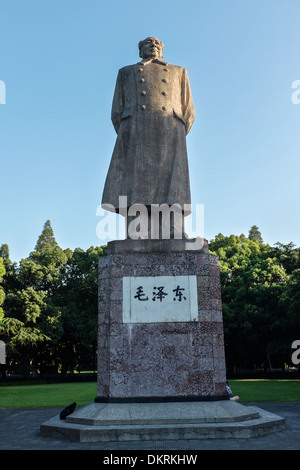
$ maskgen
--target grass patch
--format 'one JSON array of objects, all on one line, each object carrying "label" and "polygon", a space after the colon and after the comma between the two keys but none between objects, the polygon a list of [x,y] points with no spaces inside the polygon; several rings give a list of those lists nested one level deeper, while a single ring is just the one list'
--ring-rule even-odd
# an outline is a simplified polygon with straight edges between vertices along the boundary
[{"label": "grass patch", "polygon": [[[79,407],[93,402],[97,394],[97,385],[95,381],[92,382],[82,382],[21,385],[0,386],[0,408],[37,408],[64,407],[75,401]],[[240,395],[240,403],[255,402],[268,402],[275,401],[279,402],[296,401],[300,401],[300,380],[250,379],[234,380],[228,381],[235,395]]]},{"label": "grass patch", "polygon": [[17,408],[64,407],[75,401],[79,407],[94,401],[97,394],[97,386],[96,382],[85,382],[81,383],[75,382],[70,383],[59,383],[31,385],[20,385],[0,386],[0,408]]},{"label": "grass patch", "polygon": [[274,379],[241,379],[243,380],[234,379],[229,381],[230,386],[234,394],[240,396],[240,403],[253,402],[270,402],[274,401],[279,402],[300,401],[300,380],[288,380],[282,379],[278,380]]}]

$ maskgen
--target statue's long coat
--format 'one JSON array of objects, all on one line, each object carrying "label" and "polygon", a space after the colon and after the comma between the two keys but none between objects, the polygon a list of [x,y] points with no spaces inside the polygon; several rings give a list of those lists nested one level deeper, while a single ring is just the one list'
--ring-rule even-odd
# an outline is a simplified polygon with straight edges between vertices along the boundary
[{"label": "statue's long coat", "polygon": [[115,209],[119,209],[119,196],[127,196],[127,207],[135,203],[140,203],[145,205],[158,204],[190,204],[190,193],[189,174],[186,145],[186,135],[189,131],[194,121],[194,109],[188,77],[186,70],[182,67],[171,65],[161,60],[140,61],[137,65],[126,66],[119,70],[112,106],[112,121],[118,135],[115,145],[103,193],[102,204],[103,208],[107,204],[113,205]]}]

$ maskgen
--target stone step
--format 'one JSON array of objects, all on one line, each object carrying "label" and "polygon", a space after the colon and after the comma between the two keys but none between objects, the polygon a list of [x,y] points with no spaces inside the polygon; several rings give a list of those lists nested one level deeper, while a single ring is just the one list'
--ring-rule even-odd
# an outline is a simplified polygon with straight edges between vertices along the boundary
[{"label": "stone step", "polygon": [[[106,416],[105,424],[100,424],[99,415],[93,416],[94,403],[80,409],[73,415],[63,421],[56,416],[41,425],[40,430],[42,436],[47,437],[67,439],[79,442],[149,441],[160,440],[235,438],[246,438],[255,437],[274,432],[285,430],[285,419],[257,407],[250,407],[232,402],[228,408],[222,402],[210,403],[200,402],[198,408],[198,413],[203,407],[203,413],[197,422],[186,422],[190,419],[197,421],[195,417],[187,417],[182,415],[180,420],[179,413],[176,421],[169,416],[168,422],[163,421],[162,417],[157,418],[155,414],[148,416],[147,422],[124,424],[120,424],[120,416]],[[124,410],[123,423],[130,419]],[[108,413],[108,407],[98,405]],[[237,407],[235,411],[231,405]],[[88,425],[85,419],[90,420]],[[211,408],[210,413],[207,408]],[[118,425],[115,420],[119,420]],[[215,405],[211,407],[206,405]]]},{"label": "stone step", "polygon": [[257,418],[259,417],[258,411],[250,407],[246,407],[230,400],[212,402],[180,402],[158,403],[92,403],[80,409],[66,418],[67,422],[73,423],[93,425],[116,425],[139,424],[150,424],[154,423],[159,424],[188,423],[192,424],[194,423],[233,422]]}]

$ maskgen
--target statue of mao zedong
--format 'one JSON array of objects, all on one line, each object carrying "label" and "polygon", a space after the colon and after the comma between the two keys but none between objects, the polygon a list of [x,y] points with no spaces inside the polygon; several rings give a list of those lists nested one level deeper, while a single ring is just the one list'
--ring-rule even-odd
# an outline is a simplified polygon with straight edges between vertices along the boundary
[{"label": "statue of mao zedong", "polygon": [[184,205],[191,204],[188,162],[186,144],[186,137],[194,121],[194,108],[187,71],[183,67],[171,65],[162,59],[164,44],[155,37],[149,37],[139,43],[141,61],[134,65],[125,66],[119,70],[114,93],[111,116],[117,137],[104,188],[101,206],[105,208],[107,204],[114,206],[116,213],[119,208],[119,196],[126,196],[128,208],[133,204],[142,204],[148,207],[152,204]]}]

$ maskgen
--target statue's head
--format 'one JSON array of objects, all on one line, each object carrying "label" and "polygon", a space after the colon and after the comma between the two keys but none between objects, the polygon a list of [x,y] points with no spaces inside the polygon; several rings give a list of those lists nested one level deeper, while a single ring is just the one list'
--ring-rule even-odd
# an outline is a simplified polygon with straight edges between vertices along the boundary
[{"label": "statue's head", "polygon": [[140,57],[144,59],[155,58],[161,59],[163,55],[163,50],[164,44],[158,39],[154,37],[149,37],[139,42],[139,53]]}]

